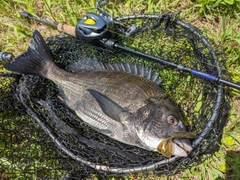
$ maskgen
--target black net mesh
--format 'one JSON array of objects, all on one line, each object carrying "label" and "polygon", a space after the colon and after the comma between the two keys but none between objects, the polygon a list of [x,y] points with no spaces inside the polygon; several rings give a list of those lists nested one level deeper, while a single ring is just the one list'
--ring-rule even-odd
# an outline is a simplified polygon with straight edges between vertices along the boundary
[{"label": "black net mesh", "polygon": [[[78,179],[94,176],[104,177],[135,173],[142,176],[165,174],[171,175],[202,162],[206,158],[217,150],[229,108],[225,89],[220,85],[179,71],[167,66],[116,49],[108,49],[93,43],[88,43],[69,36],[62,35],[51,37],[46,40],[58,66],[66,69],[69,63],[87,58],[97,58],[104,62],[135,61],[140,64],[144,62],[147,66],[152,66],[155,72],[160,72],[160,78],[164,80],[161,86],[172,97],[176,100],[183,114],[185,123],[189,131],[196,132],[198,137],[193,143],[194,148],[187,158],[174,157],[169,159],[155,152],[150,152],[145,150],[120,143],[93,130],[83,123],[61,100],[58,96],[58,89],[54,83],[46,79],[37,76],[9,74],[0,74],[0,100],[1,104],[0,115],[0,177],[4,179],[16,178],[43,179],[57,179],[61,178]],[[224,68],[219,66],[219,61],[224,64],[222,54],[209,44],[204,37],[198,30],[167,15],[143,15],[139,16],[129,16],[116,18],[126,28],[133,24],[138,25],[129,37],[117,35],[119,43],[146,53],[211,74],[220,76],[225,75]],[[126,29],[117,28],[119,34],[125,33]]]}]

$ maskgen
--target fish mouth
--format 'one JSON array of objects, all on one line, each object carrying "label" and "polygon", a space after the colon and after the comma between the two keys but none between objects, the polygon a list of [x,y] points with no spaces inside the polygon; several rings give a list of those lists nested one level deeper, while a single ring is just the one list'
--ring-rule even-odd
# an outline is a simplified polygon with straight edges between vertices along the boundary
[{"label": "fish mouth", "polygon": [[173,142],[174,142],[173,145],[173,150],[174,148],[173,155],[174,155],[182,157],[186,157],[188,156],[187,152],[190,152],[192,149],[191,141],[188,139],[174,139]]}]

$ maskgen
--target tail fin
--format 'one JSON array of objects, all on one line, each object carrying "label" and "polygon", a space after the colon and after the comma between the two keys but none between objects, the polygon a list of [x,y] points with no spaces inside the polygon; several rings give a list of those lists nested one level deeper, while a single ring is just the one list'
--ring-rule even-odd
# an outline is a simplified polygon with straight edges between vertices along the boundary
[{"label": "tail fin", "polygon": [[33,34],[33,36],[31,42],[27,51],[21,55],[9,62],[4,65],[5,68],[11,71],[16,72],[23,74],[28,74],[40,76],[45,77],[47,77],[47,72],[49,67],[52,67],[49,65],[53,64],[53,60],[50,52],[43,38],[40,33],[36,30],[35,30]]}]

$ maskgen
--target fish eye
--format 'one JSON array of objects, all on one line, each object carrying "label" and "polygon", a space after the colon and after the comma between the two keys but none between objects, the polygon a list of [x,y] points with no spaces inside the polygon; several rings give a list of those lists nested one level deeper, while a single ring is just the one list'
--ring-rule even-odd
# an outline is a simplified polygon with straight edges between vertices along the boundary
[{"label": "fish eye", "polygon": [[174,125],[172,126],[176,126],[178,124],[178,120],[172,115],[169,115],[167,118],[169,124]]}]

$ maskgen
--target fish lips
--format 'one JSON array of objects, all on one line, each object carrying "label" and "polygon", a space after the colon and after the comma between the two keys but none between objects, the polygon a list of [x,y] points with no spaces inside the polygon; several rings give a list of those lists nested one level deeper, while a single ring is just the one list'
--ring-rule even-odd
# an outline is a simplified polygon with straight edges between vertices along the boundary
[{"label": "fish lips", "polygon": [[174,148],[173,155],[174,155],[182,157],[186,157],[189,155],[186,153],[192,151],[192,147],[191,142],[189,139],[174,139],[173,142],[174,142],[173,145],[173,150]]}]

